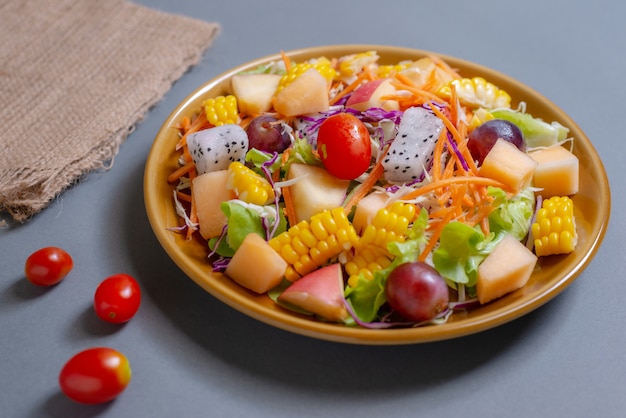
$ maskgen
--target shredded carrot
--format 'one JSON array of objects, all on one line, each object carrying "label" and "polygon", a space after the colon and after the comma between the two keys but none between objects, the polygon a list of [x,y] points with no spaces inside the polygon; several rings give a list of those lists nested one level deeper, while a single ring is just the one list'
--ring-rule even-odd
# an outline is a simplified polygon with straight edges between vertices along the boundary
[{"label": "shredded carrot", "polygon": [[293,226],[297,224],[297,217],[295,212],[295,208],[292,196],[289,187],[283,187],[281,190],[283,196],[283,200],[285,205],[285,215],[289,224]]},{"label": "shredded carrot", "polygon": [[180,192],[182,191],[177,191],[176,194],[178,200],[186,202],[191,203],[192,199],[191,195],[186,193]]},{"label": "shredded carrot", "polygon": [[[288,222],[291,225],[295,225],[297,222],[297,215],[296,217],[294,202],[289,187],[284,187],[280,189],[282,194],[284,205],[284,212]],[[291,151],[290,147],[283,152],[281,159],[281,163],[283,167],[284,167],[289,158]]]},{"label": "shredded carrot", "polygon": [[461,77],[458,72],[448,65],[445,61],[440,58],[436,56],[433,55],[428,57],[434,62],[437,67],[441,69],[445,72],[451,77],[455,79],[457,79],[461,78]]},{"label": "shredded carrot", "polygon": [[183,131],[183,136],[179,140],[176,146],[176,150],[180,150],[182,148],[186,146],[186,142],[187,136],[191,133],[196,132],[203,129],[203,128],[207,128],[212,125],[207,121],[205,112],[202,111],[192,120],[190,125],[188,125],[187,129]]},{"label": "shredded carrot", "polygon": [[290,58],[285,54],[283,50],[281,50],[280,54],[285,66],[285,68],[288,72],[291,69],[292,63]]},{"label": "shredded carrot", "polygon": [[185,175],[195,168],[195,164],[191,161],[180,167],[168,176],[167,180],[170,184],[171,183],[178,181],[181,177]]},{"label": "shredded carrot", "polygon": [[429,239],[426,245],[418,257],[418,261],[425,261],[429,253],[434,249],[445,226],[447,224],[452,220],[454,214],[451,210],[437,225],[435,229],[433,230]]},{"label": "shredded carrot", "polygon": [[372,169],[368,177],[353,191],[348,200],[344,205],[344,213],[349,214],[359,201],[367,195],[382,177],[384,173],[384,169],[382,162],[389,148],[387,147]]},{"label": "shredded carrot", "polygon": [[395,73],[394,76],[398,81],[404,85],[412,87],[417,87],[417,85],[409,78],[405,75],[401,73]]},{"label": "shredded carrot", "polygon": [[421,88],[424,90],[429,91],[434,91],[438,84],[437,76],[436,71],[432,70],[430,73],[427,80]]},{"label": "shredded carrot", "polygon": [[437,181],[441,179],[442,173],[441,166],[443,151],[447,136],[447,133],[445,129],[442,129],[436,144],[434,151],[433,158],[432,175],[433,181]]},{"label": "shredded carrot", "polygon": [[405,90],[409,92],[412,96],[408,97],[405,95],[399,94],[389,95],[399,101],[411,102],[414,105],[420,105],[432,101],[441,101],[441,99],[436,95],[430,92],[417,87],[400,82],[396,81],[392,81],[391,84],[395,87],[400,90]]},{"label": "shredded carrot", "polygon": [[374,77],[370,71],[362,71],[359,75],[353,82],[348,85],[341,91],[330,100],[330,105],[336,104],[340,99],[344,97],[349,93],[353,91],[360,86],[363,81],[370,80]]},{"label": "shredded carrot", "polygon": [[432,182],[410,192],[402,196],[402,200],[410,200],[430,192],[439,188],[455,184],[470,183],[501,188],[505,190],[509,190],[508,186],[496,180],[487,177],[471,176],[462,176],[464,177],[456,176],[458,177],[453,177],[442,179],[436,182]]},{"label": "shredded carrot", "polygon": [[[445,114],[434,105],[431,102],[429,105],[431,110],[441,119],[448,130],[452,135],[458,145],[465,144],[465,138],[461,136],[458,129],[456,127]],[[464,146],[458,149],[463,156],[466,162],[469,167],[471,172],[477,173],[477,168],[472,157],[467,149],[468,148]]]}]

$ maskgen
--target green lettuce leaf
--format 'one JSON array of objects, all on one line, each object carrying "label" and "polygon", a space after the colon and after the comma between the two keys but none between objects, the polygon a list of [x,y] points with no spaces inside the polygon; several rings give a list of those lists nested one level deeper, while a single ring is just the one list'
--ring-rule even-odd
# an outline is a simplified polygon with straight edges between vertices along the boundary
[{"label": "green lettuce leaf", "polygon": [[288,165],[294,162],[304,164],[321,166],[322,164],[321,160],[314,155],[312,146],[306,139],[296,138],[293,145],[292,150],[289,155],[286,165]]},{"label": "green lettuce leaf", "polygon": [[503,119],[513,123],[520,128],[523,134],[525,142],[528,148],[545,147],[554,145],[561,141],[565,140],[570,130],[557,122],[548,123],[536,118],[529,114],[509,109],[500,109],[492,110],[491,113],[496,119]]},{"label": "green lettuce leaf", "polygon": [[[222,203],[220,207],[228,219],[226,236],[220,241],[217,249],[214,248],[220,237],[210,238],[208,247],[219,255],[226,257],[232,257],[241,244],[246,235],[254,232],[265,239],[266,233],[262,221],[262,216],[259,210],[252,209],[253,205],[247,205],[244,203],[233,200]],[[284,231],[286,223],[282,217],[279,220],[279,230],[277,233]]]},{"label": "green lettuce leaf", "polygon": [[523,190],[508,200],[506,193],[502,189],[490,187],[487,192],[495,198],[494,203],[497,207],[488,217],[489,221],[490,231],[500,236],[507,232],[520,241],[527,235],[534,211],[535,203],[535,199],[534,192],[529,188]]},{"label": "green lettuce leaf", "polygon": [[433,251],[433,263],[435,268],[448,282],[452,282],[452,287],[456,283],[471,287],[476,284],[478,267],[488,253],[484,249],[486,237],[480,230],[463,223],[457,221],[448,223],[443,229],[439,241],[439,245],[437,249]]}]

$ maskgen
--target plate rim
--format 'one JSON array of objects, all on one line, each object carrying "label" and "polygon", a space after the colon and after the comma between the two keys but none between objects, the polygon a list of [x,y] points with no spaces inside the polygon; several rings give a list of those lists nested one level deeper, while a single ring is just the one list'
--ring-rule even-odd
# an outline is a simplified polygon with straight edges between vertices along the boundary
[{"label": "plate rim", "polygon": [[170,240],[164,235],[173,233],[160,225],[155,201],[157,188],[155,176],[150,175],[160,160],[157,143],[187,108],[190,103],[195,101],[236,73],[270,61],[280,60],[280,53],[263,56],[241,64],[221,73],[202,84],[180,102],[161,125],[148,154],[144,171],[144,205],[152,230],[163,249],[181,270],[198,285],[222,302],[254,319],[284,330],[309,337],[336,342],[366,345],[398,345],[424,343],[456,338],[484,331],[514,320],[533,311],[553,299],[569,286],[585,269],[599,250],[608,226],[611,208],[610,187],[604,166],[591,141],[573,119],[553,102],[529,86],[499,71],[464,59],[426,50],[407,47],[375,44],[338,44],[301,48],[283,52],[290,57],[334,55],[347,50],[358,52],[373,50],[382,55],[403,55],[419,57],[434,55],[449,63],[459,64],[481,74],[489,74],[489,79],[497,78],[515,86],[552,108],[559,116],[559,122],[569,127],[577,142],[581,142],[592,151],[589,156],[600,175],[596,180],[605,199],[598,212],[603,219],[594,225],[591,239],[587,245],[588,249],[571,270],[542,292],[512,307],[505,306],[495,310],[485,318],[474,318],[468,323],[464,319],[440,325],[422,327],[375,330],[317,321],[281,311],[266,309],[239,294],[221,289],[202,277],[203,272],[186,262],[182,248],[172,248]]}]

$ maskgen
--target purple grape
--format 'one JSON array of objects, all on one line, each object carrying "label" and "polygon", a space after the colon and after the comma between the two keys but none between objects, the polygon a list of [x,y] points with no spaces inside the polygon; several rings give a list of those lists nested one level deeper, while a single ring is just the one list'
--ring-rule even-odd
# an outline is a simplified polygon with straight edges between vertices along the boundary
[{"label": "purple grape", "polygon": [[449,298],[448,287],[442,276],[433,268],[425,263],[416,261],[400,264],[389,275],[385,285],[385,291],[388,303],[395,312],[407,320],[418,322],[432,319],[448,308]]},{"label": "purple grape", "polygon": [[249,147],[270,153],[275,152],[280,153],[290,146],[291,142],[289,134],[285,131],[276,118],[265,115],[256,117],[251,121],[246,130],[248,135],[249,143]]},{"label": "purple grape", "polygon": [[514,123],[501,119],[495,119],[484,122],[471,132],[468,139],[468,148],[472,156],[480,165],[495,143],[499,137],[500,138],[515,145],[519,149],[524,152],[526,148],[524,138],[520,129]]}]

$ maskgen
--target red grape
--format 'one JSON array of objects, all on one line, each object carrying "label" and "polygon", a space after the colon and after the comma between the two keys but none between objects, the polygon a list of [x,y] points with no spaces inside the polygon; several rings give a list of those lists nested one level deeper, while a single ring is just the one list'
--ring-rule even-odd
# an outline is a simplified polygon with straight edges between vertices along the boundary
[{"label": "red grape", "polygon": [[250,148],[254,148],[271,153],[275,152],[280,153],[290,146],[291,142],[289,134],[283,128],[275,117],[271,116],[263,115],[254,118],[250,123],[246,129],[248,136]]},{"label": "red grape", "polygon": [[407,320],[418,322],[432,319],[448,308],[449,297],[447,284],[441,275],[433,268],[425,263],[417,261],[404,263],[396,267],[390,274],[386,282],[385,291],[388,303],[394,311]]},{"label": "red grape", "polygon": [[501,119],[493,119],[481,124],[470,133],[468,140],[468,148],[472,156],[480,165],[495,143],[500,138],[515,145],[521,151],[525,152],[525,143],[523,135],[520,129],[514,123]]}]

